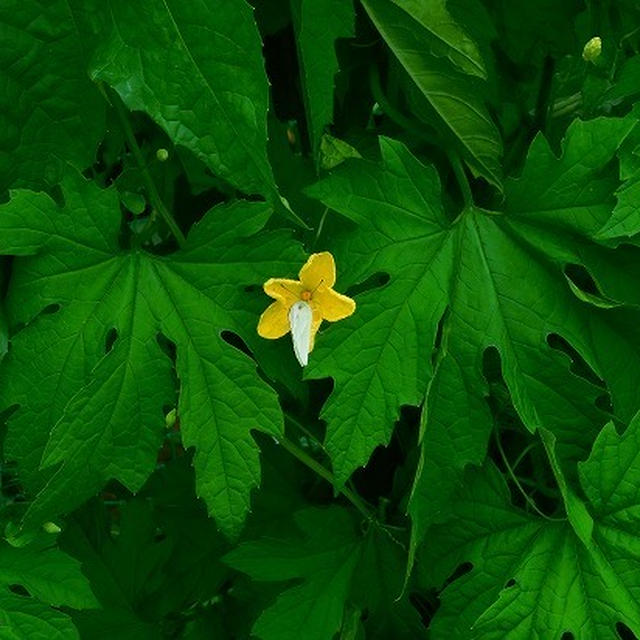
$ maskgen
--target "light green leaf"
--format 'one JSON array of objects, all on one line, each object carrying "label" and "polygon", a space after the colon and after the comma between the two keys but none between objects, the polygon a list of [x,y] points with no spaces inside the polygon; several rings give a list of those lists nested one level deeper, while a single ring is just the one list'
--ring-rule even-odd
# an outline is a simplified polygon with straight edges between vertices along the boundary
[{"label": "light green leaf", "polygon": [[337,38],[352,38],[355,34],[355,13],[352,0],[291,0],[291,7],[300,61],[305,106],[312,149],[317,153],[324,128],[333,121],[333,109],[334,77],[338,70],[338,62],[335,47]]},{"label": "light green leaf", "polygon": [[481,97],[482,89],[478,79],[460,73],[446,60],[435,58],[431,51],[428,34],[419,23],[389,0],[364,0],[363,4],[381,35],[434,111],[434,125],[439,126],[460,150],[475,175],[480,175],[497,187],[501,187],[501,172],[500,161],[502,146],[498,130],[492,121]]},{"label": "light green leaf", "polygon": [[261,42],[250,6],[243,0],[233,0],[214,6],[202,1],[185,3],[172,0],[143,0],[135,3],[109,2],[111,25],[101,27],[101,41],[93,61],[92,76],[112,86],[131,110],[145,111],[164,129],[175,144],[189,148],[215,173],[243,191],[277,197],[266,150],[267,139],[266,124],[268,101],[268,84],[261,52]]},{"label": "light green leaf", "polygon": [[[360,226],[336,240],[335,253],[350,282],[363,282],[380,272],[391,276],[386,286],[357,295],[358,309],[352,318],[329,330],[312,355],[309,370],[310,377],[334,377],[337,385],[321,413],[328,423],[326,442],[338,480],[342,483],[356,467],[367,461],[375,446],[387,443],[402,404],[419,405],[426,393],[422,461],[410,508],[420,541],[426,523],[441,517],[458,474],[468,462],[481,463],[493,422],[485,398],[484,351],[495,347],[500,355],[503,376],[517,412],[528,429],[547,428],[558,438],[558,456],[564,462],[578,459],[589,445],[589,435],[603,420],[594,400],[605,390],[570,372],[570,358],[549,344],[549,334],[561,336],[605,382],[616,414],[627,420],[635,411],[640,372],[640,327],[636,308],[593,308],[574,293],[564,272],[567,265],[581,265],[591,274],[604,296],[637,304],[637,292],[619,284],[638,272],[637,249],[613,250],[598,246],[590,237],[610,214],[619,180],[611,160],[632,123],[613,119],[574,123],[567,135],[563,155],[558,159],[540,137],[533,145],[522,178],[506,183],[504,209],[500,214],[470,206],[450,225],[441,210],[439,184],[432,169],[423,166],[399,143],[382,139],[382,164],[350,160],[309,192]],[[438,325],[442,320],[442,339],[435,369],[431,361]]]},{"label": "light green leaf", "polygon": [[356,149],[344,141],[324,133],[320,143],[320,167],[326,170],[331,170],[349,158],[360,158],[362,157]]},{"label": "light green leaf", "polygon": [[83,47],[84,34],[79,31],[68,3],[63,0],[23,2],[10,0],[0,4],[0,39],[3,43],[0,54],[0,192],[11,186],[40,188],[57,184],[68,161],[82,170],[93,162],[97,143],[104,127],[104,101],[86,72],[87,54]]},{"label": "light green leaf", "polygon": [[439,198],[439,180],[434,170],[420,165],[398,142],[382,139],[383,166],[367,161],[347,161],[329,178],[312,187],[309,193],[361,225],[361,230],[346,236],[334,247],[340,277],[345,286],[361,281],[378,272],[390,273],[391,281],[383,289],[366,292],[357,297],[357,309],[355,315],[327,329],[327,337],[318,340],[307,371],[310,377],[335,376],[335,390],[321,413],[328,422],[326,443],[338,481],[343,483],[356,467],[365,464],[376,446],[389,440],[400,405],[420,405],[432,370],[430,359],[438,322],[447,304],[446,275],[451,268],[454,245]]},{"label": "light green leaf", "polygon": [[616,194],[618,202],[611,216],[597,233],[597,237],[604,240],[619,238],[630,237],[640,233],[640,176],[634,176],[624,183]]},{"label": "light green leaf", "polygon": [[434,55],[446,58],[462,72],[485,79],[487,75],[481,55],[476,45],[468,35],[454,20],[447,9],[447,0],[391,0],[422,26],[431,37],[430,42],[431,50]]},{"label": "light green leaf", "polygon": [[[249,492],[260,479],[258,449],[250,433],[255,428],[276,435],[282,431],[282,417],[274,392],[257,376],[254,363],[220,337],[224,329],[253,336],[256,318],[247,308],[245,288],[291,268],[300,258],[297,244],[281,250],[289,235],[277,233],[256,236],[271,211],[262,203],[243,203],[215,208],[192,230],[186,248],[170,257],[153,256],[141,250],[122,250],[118,243],[120,215],[116,190],[102,191],[72,172],[65,180],[65,207],[58,207],[48,196],[25,191],[14,193],[11,201],[2,207],[0,252],[26,256],[16,261],[7,305],[11,323],[28,323],[12,340],[11,352],[3,364],[2,406],[20,406],[11,417],[7,447],[12,457],[20,461],[21,473],[30,491],[38,494],[26,516],[34,524],[80,504],[113,477],[135,492],[153,470],[164,429],[164,406],[176,404],[172,365],[156,338],[160,332],[177,345],[176,371],[181,384],[178,406],[184,445],[196,447],[197,490],[226,534],[236,535],[249,507]],[[229,216],[238,221],[231,229],[227,223]]]}]

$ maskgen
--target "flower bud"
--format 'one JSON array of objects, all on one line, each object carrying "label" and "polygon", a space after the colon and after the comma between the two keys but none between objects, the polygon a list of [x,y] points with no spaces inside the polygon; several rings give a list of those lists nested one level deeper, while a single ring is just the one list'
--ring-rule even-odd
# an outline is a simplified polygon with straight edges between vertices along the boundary
[{"label": "flower bud", "polygon": [[159,148],[156,153],[156,155],[157,159],[161,162],[167,161],[169,157],[169,153],[167,149],[163,148]]},{"label": "flower bud", "polygon": [[590,39],[585,45],[582,54],[583,59],[588,62],[594,62],[601,55],[602,47],[602,42],[600,37],[597,36]]}]

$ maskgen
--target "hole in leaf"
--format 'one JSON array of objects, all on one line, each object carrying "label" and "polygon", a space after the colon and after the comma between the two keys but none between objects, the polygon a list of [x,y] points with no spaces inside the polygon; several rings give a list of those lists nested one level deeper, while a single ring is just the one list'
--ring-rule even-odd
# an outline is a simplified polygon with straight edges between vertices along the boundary
[{"label": "hole in leaf", "polygon": [[574,640],[574,635],[573,633],[569,631],[566,631],[562,634],[561,639],[562,640]]},{"label": "hole in leaf", "polygon": [[440,606],[441,602],[436,589],[429,589],[428,591],[420,593],[416,592],[410,593],[408,597],[410,603],[418,612],[425,627],[428,627]]},{"label": "hole in leaf", "polygon": [[161,332],[156,335],[156,340],[161,349],[175,365],[177,352],[175,343],[170,340],[165,336]]},{"label": "hole in leaf", "polygon": [[589,272],[583,265],[570,263],[565,265],[564,272],[566,277],[579,289],[585,293],[597,296],[602,296],[602,295],[595,281]]},{"label": "hole in leaf", "polygon": [[9,590],[15,594],[25,597],[31,597],[31,595],[25,587],[19,584],[12,584],[10,585],[9,586]]},{"label": "hole in leaf", "polygon": [[233,332],[227,330],[223,330],[220,334],[221,338],[228,344],[237,349],[241,351],[253,359],[255,359],[252,352],[242,338]]},{"label": "hole in leaf", "polygon": [[502,375],[500,353],[496,347],[487,347],[483,354],[483,374],[488,383],[498,383],[502,381]]},{"label": "hole in leaf", "polygon": [[115,328],[111,328],[107,333],[105,340],[105,353],[109,353],[112,349],[116,341],[118,336],[118,332]]},{"label": "hole in leaf", "polygon": [[48,305],[41,310],[40,314],[43,315],[52,315],[60,311],[62,305],[55,303]]},{"label": "hole in leaf", "polygon": [[570,371],[576,375],[585,379],[594,385],[605,388],[605,384],[602,380],[582,357],[578,351],[566,340],[561,336],[551,332],[547,337],[547,344],[553,349],[561,352],[568,356],[571,361]]},{"label": "hole in leaf", "polygon": [[474,566],[471,562],[466,561],[460,564],[449,577],[445,582],[443,586],[443,589],[450,584],[473,570]]},{"label": "hole in leaf", "polygon": [[510,578],[506,583],[505,582],[504,589],[507,589],[511,588],[516,585],[516,582],[514,578]]},{"label": "hole in leaf", "polygon": [[602,394],[596,398],[595,402],[595,406],[602,411],[608,414],[613,414],[613,407],[610,395],[608,394]]},{"label": "hole in leaf", "polygon": [[66,204],[66,200],[64,194],[60,185],[55,185],[49,189],[48,194],[55,202],[59,207],[63,208]]},{"label": "hole in leaf", "polygon": [[450,309],[451,308],[447,307],[438,322],[431,359],[432,365],[435,367],[437,360],[438,352],[441,346],[444,328],[450,313]]},{"label": "hole in leaf", "polygon": [[346,293],[347,296],[352,297],[364,292],[383,287],[390,281],[390,274],[383,272],[376,272],[362,282],[349,287]]},{"label": "hole in leaf", "polygon": [[621,622],[616,622],[616,631],[620,639],[621,640],[638,640],[637,636],[634,633],[631,629]]}]

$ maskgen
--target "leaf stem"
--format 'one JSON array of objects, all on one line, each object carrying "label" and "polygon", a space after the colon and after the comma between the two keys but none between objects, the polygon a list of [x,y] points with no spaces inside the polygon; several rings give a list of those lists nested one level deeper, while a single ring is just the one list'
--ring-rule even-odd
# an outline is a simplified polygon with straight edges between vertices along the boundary
[{"label": "leaf stem", "polygon": [[325,447],[308,428],[303,425],[299,420],[288,413],[285,413],[285,419],[288,421],[300,431],[319,448],[326,453]]},{"label": "leaf stem", "polygon": [[106,90],[106,95],[109,101],[114,107],[120,121],[128,145],[140,169],[144,185],[147,191],[148,196],[152,206],[162,217],[177,241],[180,247],[184,246],[186,238],[182,231],[165,205],[162,200],[155,184],[149,172],[140,148],[136,140],[129,119],[128,113],[122,101],[117,93],[103,85]]},{"label": "leaf stem", "polygon": [[437,140],[410,118],[403,114],[394,106],[389,101],[384,93],[381,84],[379,70],[375,64],[370,66],[370,85],[373,96],[385,115],[386,115],[399,126],[414,134],[428,144],[437,145]]},{"label": "leaf stem", "polygon": [[[290,453],[302,463],[335,487],[336,481],[332,473],[285,436],[277,437],[278,442]],[[361,498],[355,493],[348,488],[343,486],[339,491],[346,498],[350,501],[353,505],[363,516],[368,521],[375,520],[369,509]]]},{"label": "leaf stem", "polygon": [[465,208],[473,205],[473,198],[468,179],[461,161],[458,155],[454,152],[450,150],[447,150],[447,155],[463,197]]}]

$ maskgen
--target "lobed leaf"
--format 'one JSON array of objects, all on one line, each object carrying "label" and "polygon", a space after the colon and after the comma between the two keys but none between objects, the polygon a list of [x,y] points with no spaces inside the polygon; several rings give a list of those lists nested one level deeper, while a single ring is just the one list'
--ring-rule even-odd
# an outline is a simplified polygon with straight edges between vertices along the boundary
[{"label": "lobed leaf", "polygon": [[[157,451],[163,437],[163,407],[172,404],[175,393],[171,362],[156,339],[160,331],[177,345],[176,371],[181,384],[178,407],[184,444],[196,447],[197,488],[226,534],[237,535],[248,509],[250,489],[260,483],[258,448],[249,432],[254,428],[276,435],[282,431],[282,417],[274,392],[257,376],[254,362],[222,339],[222,331],[255,332],[253,315],[244,309],[244,288],[279,270],[288,269],[297,247],[281,252],[282,234],[255,236],[271,212],[265,204],[240,203],[215,208],[193,229],[185,250],[165,259],[138,250],[126,251],[118,246],[120,215],[115,190],[102,191],[73,172],[65,180],[66,205],[60,209],[47,195],[19,191],[2,209],[0,251],[25,256],[16,262],[7,308],[13,323],[27,322],[27,326],[13,338],[11,352],[3,364],[3,386],[0,396],[3,406],[19,405],[10,422],[7,450],[12,458],[19,460],[23,477],[31,491],[39,493],[27,512],[27,521],[34,524],[78,505],[114,477],[134,492],[139,489],[155,466]],[[230,231],[226,222],[228,216],[242,221]]]}]

